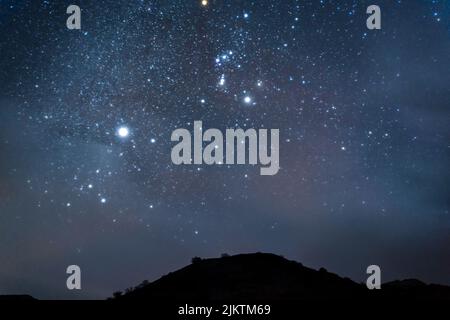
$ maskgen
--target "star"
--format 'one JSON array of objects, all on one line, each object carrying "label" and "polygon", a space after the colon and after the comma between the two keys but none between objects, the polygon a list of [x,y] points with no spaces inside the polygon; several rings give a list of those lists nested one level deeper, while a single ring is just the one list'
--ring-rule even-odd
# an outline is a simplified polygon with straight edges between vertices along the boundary
[{"label": "star", "polygon": [[225,84],[225,76],[223,73],[219,81],[219,84],[220,86],[224,86]]},{"label": "star", "polygon": [[117,129],[117,135],[121,138],[126,138],[128,137],[130,133],[129,128],[125,126],[122,126]]}]

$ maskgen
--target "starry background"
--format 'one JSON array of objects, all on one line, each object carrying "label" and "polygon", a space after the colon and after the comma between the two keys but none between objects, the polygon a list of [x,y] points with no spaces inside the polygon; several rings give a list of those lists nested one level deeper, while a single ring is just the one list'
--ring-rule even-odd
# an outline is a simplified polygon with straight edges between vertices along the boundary
[{"label": "starry background", "polygon": [[[383,281],[411,277],[450,285],[449,145],[450,95],[450,3],[446,1],[211,1],[205,6],[198,0],[161,1],[0,1],[0,294],[27,293],[39,298],[103,298],[146,279],[154,280],[189,263],[192,256],[209,257],[255,251],[274,252],[316,268],[321,267],[363,282],[367,265],[380,264]],[[280,128],[280,172],[274,176],[259,176],[259,166],[173,166],[170,157],[172,131],[180,127],[192,130],[194,120],[202,120],[205,128]],[[65,289],[67,265],[78,264],[82,271],[82,290],[76,292]],[[366,29],[366,8],[374,2],[382,9],[382,31]],[[66,29],[66,7],[74,3],[82,8],[81,30]],[[126,138],[117,134],[120,127],[129,130]]]}]

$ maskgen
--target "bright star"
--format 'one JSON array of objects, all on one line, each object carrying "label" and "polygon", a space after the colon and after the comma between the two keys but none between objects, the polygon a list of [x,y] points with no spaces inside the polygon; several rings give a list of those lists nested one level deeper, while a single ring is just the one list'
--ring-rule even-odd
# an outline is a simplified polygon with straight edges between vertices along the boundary
[{"label": "bright star", "polygon": [[117,134],[118,136],[122,138],[126,138],[128,137],[130,133],[128,128],[124,126],[123,126],[119,128],[118,127]]},{"label": "bright star", "polygon": [[250,104],[252,101],[251,97],[247,96],[244,98],[244,102],[247,104]]}]

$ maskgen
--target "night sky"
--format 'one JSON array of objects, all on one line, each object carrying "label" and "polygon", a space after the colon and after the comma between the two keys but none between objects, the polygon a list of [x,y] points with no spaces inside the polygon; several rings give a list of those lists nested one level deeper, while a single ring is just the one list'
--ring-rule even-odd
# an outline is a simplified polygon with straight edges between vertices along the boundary
[{"label": "night sky", "polygon": [[[240,1],[210,0],[205,7],[200,0],[156,1],[0,1],[0,294],[25,293],[40,298],[104,298],[144,280],[153,280],[190,263],[191,257],[218,257],[221,253],[273,252],[315,268],[322,267],[357,281],[365,281],[367,265],[378,264],[382,271],[382,281],[415,277],[425,281],[450,285],[450,126],[450,1],[280,1],[270,0]],[[280,130],[280,171],[274,176],[260,176],[260,165],[172,165],[170,134],[177,128],[193,129],[193,121],[202,120],[204,128],[275,128]],[[66,289],[66,268],[73,263],[82,269],[82,291],[71,291]],[[381,6],[382,30],[368,30],[366,8],[373,3]],[[71,3],[81,6],[81,30],[68,30],[66,9]]]}]

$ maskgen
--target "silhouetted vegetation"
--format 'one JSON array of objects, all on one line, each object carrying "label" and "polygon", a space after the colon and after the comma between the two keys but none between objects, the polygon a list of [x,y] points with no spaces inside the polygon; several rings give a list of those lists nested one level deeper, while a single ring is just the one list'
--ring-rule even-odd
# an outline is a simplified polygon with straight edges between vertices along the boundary
[{"label": "silhouetted vegetation", "polygon": [[199,257],[193,257],[191,260],[192,264],[198,263],[202,261],[203,260]]}]

